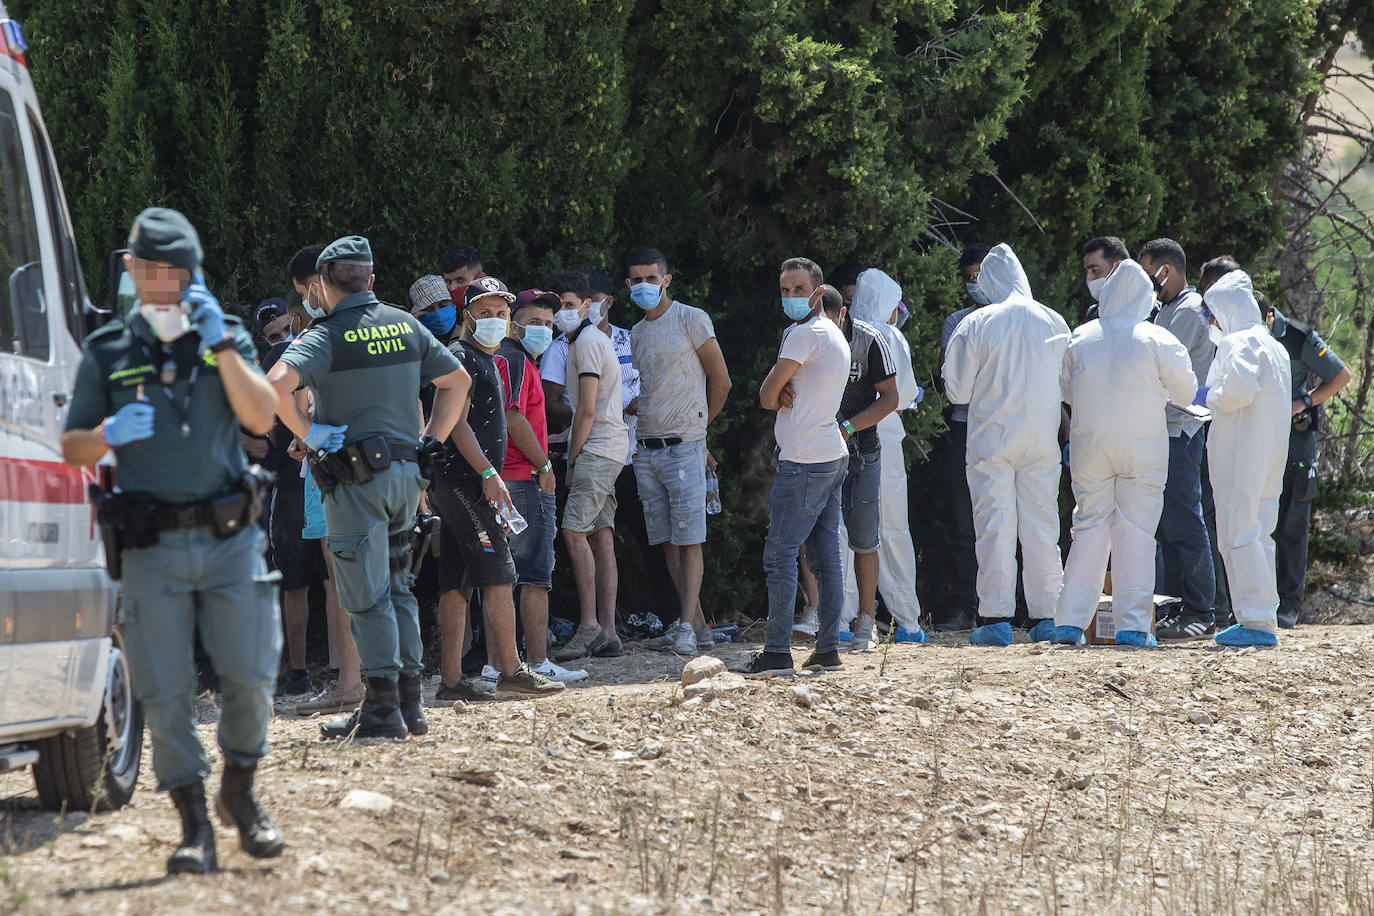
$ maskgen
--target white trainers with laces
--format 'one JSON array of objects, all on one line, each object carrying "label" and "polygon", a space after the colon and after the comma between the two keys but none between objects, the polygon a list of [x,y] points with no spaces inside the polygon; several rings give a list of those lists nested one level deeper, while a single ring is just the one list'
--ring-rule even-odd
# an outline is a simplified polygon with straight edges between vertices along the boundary
[{"label": "white trainers with laces", "polygon": [[561,667],[550,660],[546,659],[541,663],[531,666],[531,670],[549,680],[562,683],[572,683],[585,679],[590,675],[584,670],[572,670]]},{"label": "white trainers with laces", "polygon": [[687,625],[680,619],[671,624],[662,634],[647,641],[646,646],[651,650],[667,652],[673,650],[678,640],[679,631]]},{"label": "white trainers with laces", "polygon": [[819,628],[818,608],[806,605],[800,614],[796,615],[793,626],[793,632],[813,637],[817,635]]},{"label": "white trainers with laces", "polygon": [[484,665],[480,677],[481,681],[494,690],[500,677],[500,672],[494,666],[488,665]]},{"label": "white trainers with laces", "polygon": [[715,642],[710,624],[705,624],[701,627],[696,629],[695,634],[698,651],[709,651],[715,647]]},{"label": "white trainers with laces", "polygon": [[692,657],[697,654],[697,636],[694,630],[690,625],[684,624],[678,629],[672,651],[679,656]]}]

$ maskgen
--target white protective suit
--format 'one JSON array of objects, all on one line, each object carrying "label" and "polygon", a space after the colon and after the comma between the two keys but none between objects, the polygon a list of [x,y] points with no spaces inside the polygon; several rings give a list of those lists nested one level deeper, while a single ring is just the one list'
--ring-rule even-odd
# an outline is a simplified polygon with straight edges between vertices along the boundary
[{"label": "white protective suit", "polygon": [[1117,629],[1151,632],[1157,529],[1168,472],[1169,446],[1165,408],[1167,402],[1188,406],[1194,398],[1198,384],[1187,349],[1170,332],[1147,321],[1155,299],[1149,275],[1134,260],[1125,260],[1110,275],[1100,293],[1099,318],[1074,330],[1061,371],[1061,395],[1072,411],[1069,457],[1074,496],[1073,537],[1054,623],[1086,629],[1097,609],[1110,553],[1114,609],[1121,617]]},{"label": "white protective suit", "polygon": [[1205,302],[1224,334],[1207,378],[1207,404],[1214,415],[1208,441],[1209,464],[1216,506],[1218,543],[1230,586],[1233,614],[1241,626],[1276,633],[1277,594],[1274,533],[1291,428],[1291,367],[1286,349],[1271,336],[1260,316],[1250,277],[1239,269],[1223,276],[1205,294]]},{"label": "white protective suit", "polygon": [[1024,589],[1031,619],[1047,619],[1055,616],[1062,577],[1057,501],[1060,472],[1060,451],[1057,436],[1060,418],[1060,370],[1071,333],[1062,317],[1033,299],[1027,277],[1010,247],[1000,243],[983,260],[977,285],[992,303],[965,317],[948,344],[943,372],[949,401],[969,404],[966,465],[973,506],[978,567],[977,590],[982,618],[1012,618],[1015,607],[1017,534],[1022,548]]},{"label": "white protective suit", "polygon": [[[921,610],[915,590],[916,560],[908,518],[907,486],[902,444],[905,435],[900,413],[916,398],[918,389],[914,376],[909,345],[904,336],[890,321],[901,299],[901,287],[887,273],[872,267],[859,275],[850,309],[851,316],[875,327],[886,339],[897,367],[896,380],[899,407],[876,424],[880,443],[880,532],[878,592],[899,626],[913,630],[918,627]],[[859,613],[859,597],[853,566],[853,553],[847,549],[844,553],[845,605],[841,623],[851,622]]]}]

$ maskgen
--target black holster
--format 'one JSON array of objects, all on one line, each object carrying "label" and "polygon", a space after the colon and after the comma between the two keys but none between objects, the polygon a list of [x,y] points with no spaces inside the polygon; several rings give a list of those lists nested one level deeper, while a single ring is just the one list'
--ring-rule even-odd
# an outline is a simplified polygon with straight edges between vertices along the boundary
[{"label": "black holster", "polygon": [[432,545],[437,553],[438,536],[441,520],[439,516],[431,514],[418,514],[412,530],[412,536],[410,560],[410,568],[412,573],[418,575],[421,564]]},{"label": "black holster", "polygon": [[408,454],[402,452],[383,436],[375,436],[350,444],[333,453],[317,452],[309,456],[309,468],[323,494],[329,494],[339,485],[366,484],[374,479],[374,474],[387,468],[393,460],[416,460],[415,450],[411,448]]},{"label": "black holster", "polygon": [[106,558],[107,569],[111,578],[117,580],[122,577],[122,553],[125,549],[154,547],[159,541],[159,520],[158,503],[147,495],[115,492],[105,489],[93,482],[88,490],[100,530]]}]

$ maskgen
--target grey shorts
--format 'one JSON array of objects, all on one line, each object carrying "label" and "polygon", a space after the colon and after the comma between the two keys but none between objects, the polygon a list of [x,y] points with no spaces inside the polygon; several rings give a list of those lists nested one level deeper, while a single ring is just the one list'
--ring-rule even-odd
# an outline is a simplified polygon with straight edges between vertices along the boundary
[{"label": "grey shorts", "polygon": [[633,466],[650,544],[657,545],[669,542],[675,546],[686,546],[704,543],[706,539],[706,442],[702,440],[653,449],[640,445],[635,453]]},{"label": "grey shorts", "polygon": [[576,458],[564,508],[563,529],[581,533],[590,533],[606,528],[613,528],[616,509],[615,482],[624,467],[623,461],[583,452]]},{"label": "grey shorts", "polygon": [[880,449],[859,454],[851,453],[848,460],[848,473],[842,491],[842,511],[851,549],[856,553],[872,553],[878,551],[880,544],[880,490],[881,478]]}]

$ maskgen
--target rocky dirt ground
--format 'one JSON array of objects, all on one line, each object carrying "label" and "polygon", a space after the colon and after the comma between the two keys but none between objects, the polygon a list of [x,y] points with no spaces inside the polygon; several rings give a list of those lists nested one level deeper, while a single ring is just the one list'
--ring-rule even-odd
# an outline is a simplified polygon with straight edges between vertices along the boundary
[{"label": "rocky dirt ground", "polygon": [[[684,699],[678,658],[642,652],[594,663],[592,680],[556,699],[430,710],[431,734],[405,743],[342,747],[317,740],[315,722],[282,717],[273,722],[259,792],[289,837],[285,857],[267,864],[247,858],[221,828],[221,874],[166,880],[162,866],[177,830],[171,805],[154,791],[148,759],[134,804],[117,813],[56,815],[38,810],[27,774],[0,776],[0,912],[67,913],[569,913],[768,912],[1374,912],[1374,713],[1368,705],[1374,629],[1313,626],[1286,634],[1278,650],[1219,650],[1204,642],[1152,651],[1053,648],[976,649],[954,634],[933,645],[847,655],[842,672],[739,686],[697,699]],[[726,663],[744,660],[746,645],[717,648]]]}]

